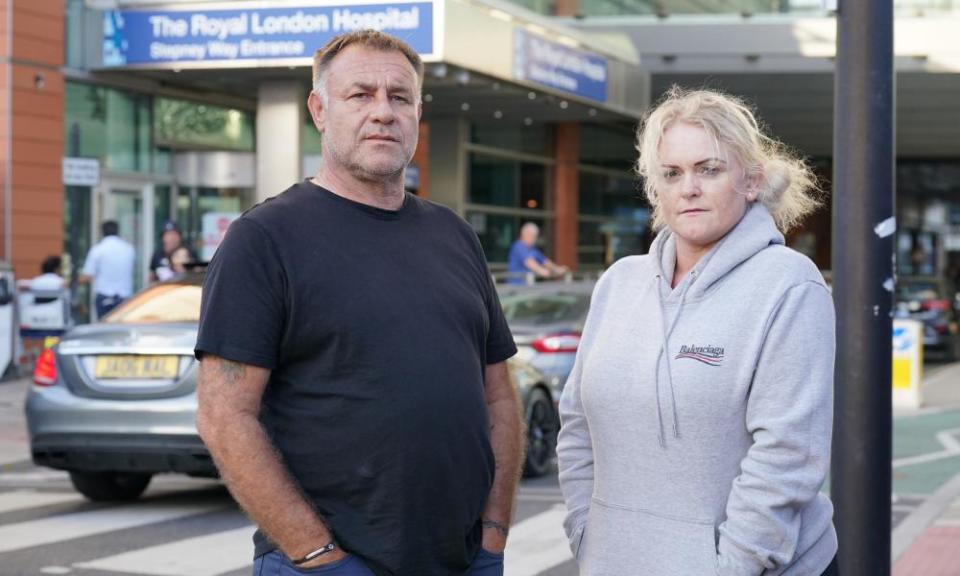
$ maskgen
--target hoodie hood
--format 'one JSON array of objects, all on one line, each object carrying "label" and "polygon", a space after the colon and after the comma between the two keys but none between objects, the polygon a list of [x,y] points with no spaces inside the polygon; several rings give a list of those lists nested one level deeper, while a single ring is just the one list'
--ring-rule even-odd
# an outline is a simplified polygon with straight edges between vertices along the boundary
[{"label": "hoodie hood", "polygon": [[[777,228],[772,216],[762,204],[751,203],[739,223],[710,250],[693,268],[690,275],[683,282],[691,282],[686,299],[693,299],[701,296],[736,267],[770,245],[784,245],[784,237]],[[655,238],[650,251],[661,276],[669,287],[672,282],[676,261],[676,236],[669,228],[665,228]]]},{"label": "hoodie hood", "polygon": [[[705,255],[698,261],[676,289],[671,289],[676,260],[676,236],[668,227],[661,231],[653,242],[650,252],[657,272],[654,277],[662,335],[662,347],[655,367],[657,432],[659,444],[663,448],[667,447],[664,436],[664,410],[660,400],[660,385],[666,385],[670,400],[672,433],[675,438],[680,438],[680,426],[670,358],[668,352],[670,338],[683,310],[684,302],[701,298],[717,283],[738,266],[762,250],[772,245],[784,245],[784,238],[777,228],[773,218],[762,204],[751,203],[738,223]],[[660,361],[666,364],[666,382],[660,383]],[[671,304],[671,310],[665,309],[667,303]]]}]

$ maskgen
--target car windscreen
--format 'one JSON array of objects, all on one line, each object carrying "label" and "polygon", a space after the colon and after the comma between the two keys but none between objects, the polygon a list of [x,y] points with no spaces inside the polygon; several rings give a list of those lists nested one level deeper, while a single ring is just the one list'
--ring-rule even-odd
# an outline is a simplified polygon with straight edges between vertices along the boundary
[{"label": "car windscreen", "polygon": [[585,318],[589,305],[589,294],[570,291],[544,292],[539,291],[521,292],[501,294],[501,304],[508,324],[525,324],[529,325],[569,323],[579,323]]},{"label": "car windscreen", "polygon": [[199,323],[202,286],[198,283],[164,283],[149,288],[135,295],[124,302],[102,320],[106,323],[117,324],[162,323]]}]

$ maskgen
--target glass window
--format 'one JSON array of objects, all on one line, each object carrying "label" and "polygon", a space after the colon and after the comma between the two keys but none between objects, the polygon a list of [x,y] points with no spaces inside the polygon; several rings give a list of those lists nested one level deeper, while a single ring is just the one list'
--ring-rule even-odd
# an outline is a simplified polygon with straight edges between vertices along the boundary
[{"label": "glass window", "polygon": [[253,114],[245,111],[213,105],[166,98],[156,98],[155,131],[158,144],[174,147],[205,148],[225,150],[253,151],[255,138]]},{"label": "glass window", "polygon": [[588,124],[582,124],[579,131],[579,160],[582,164],[618,170],[628,173],[632,171],[636,156],[634,126],[627,124],[604,125]]},{"label": "glass window", "polygon": [[471,142],[477,144],[505,150],[511,150],[550,157],[550,129],[547,125],[521,126],[506,125],[498,123],[473,123],[471,127]]},{"label": "glass window", "polygon": [[204,252],[203,245],[203,220],[205,215],[212,213],[237,215],[253,203],[254,193],[253,189],[239,188],[180,187],[176,202],[176,217],[180,225],[185,244],[202,260],[208,259]]},{"label": "glass window", "polygon": [[68,155],[99,159],[105,169],[122,171],[151,172],[151,120],[152,116],[150,96],[98,86],[69,82],[66,85],[66,106],[65,139]]},{"label": "glass window", "polygon": [[89,323],[90,313],[88,306],[90,285],[75,282],[81,272],[80,268],[90,248],[92,209],[92,191],[90,187],[66,186],[64,190],[65,194],[64,211],[64,252],[61,272],[68,282],[73,293],[71,313],[75,323]]},{"label": "glass window", "polygon": [[541,210],[546,209],[545,202],[548,170],[546,165],[472,153],[470,157],[470,170],[469,201],[474,204],[483,204],[503,207],[533,209]]},{"label": "glass window", "polygon": [[579,206],[581,214],[603,216],[615,216],[619,214],[626,213],[646,203],[638,182],[631,177],[581,171],[579,175]]},{"label": "glass window", "polygon": [[[541,228],[541,241],[548,240],[551,236],[550,230],[547,229],[547,221],[542,218],[533,218],[514,215],[491,214],[481,211],[469,211],[467,215],[467,220],[477,233],[486,256],[488,262],[506,263],[508,259],[510,248],[519,235],[520,226],[527,222],[534,222]],[[544,250],[545,253],[549,254],[549,250]]]}]

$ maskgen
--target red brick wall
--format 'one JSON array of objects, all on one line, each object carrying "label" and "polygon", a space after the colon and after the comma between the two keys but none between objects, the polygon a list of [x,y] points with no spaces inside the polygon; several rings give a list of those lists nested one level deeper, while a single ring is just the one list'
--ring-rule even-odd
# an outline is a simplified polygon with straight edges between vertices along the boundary
[{"label": "red brick wall", "polygon": [[[48,255],[63,253],[63,212],[64,208],[61,163],[63,151],[64,80],[60,70],[63,64],[64,36],[64,2],[60,0],[0,0],[0,60],[3,70],[0,81],[0,136],[5,144],[0,147],[0,203],[4,215],[9,209],[13,225],[8,232],[5,219],[0,219],[0,243],[11,237],[11,246],[3,245],[1,254],[9,253],[18,277],[27,278],[38,274],[40,262]],[[8,185],[12,202],[9,207],[4,205]],[[11,1],[13,8],[11,25],[8,7]],[[7,53],[7,46],[12,40],[12,55]],[[11,158],[5,157],[9,145]]]}]

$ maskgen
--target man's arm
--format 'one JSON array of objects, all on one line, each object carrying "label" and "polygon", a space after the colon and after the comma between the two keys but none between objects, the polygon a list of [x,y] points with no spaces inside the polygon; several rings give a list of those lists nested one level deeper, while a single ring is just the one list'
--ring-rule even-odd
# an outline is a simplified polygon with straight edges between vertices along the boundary
[{"label": "man's arm", "polygon": [[540,264],[535,257],[531,256],[524,261],[525,267],[532,272],[541,277],[547,277],[551,276],[551,272],[550,268]]},{"label": "man's arm", "polygon": [[485,377],[485,394],[490,423],[491,442],[495,460],[495,476],[483,516],[483,532],[482,547],[488,551],[498,553],[506,547],[507,531],[511,523],[513,502],[519,480],[524,452],[523,433],[519,395],[511,379],[507,363],[501,362],[486,366]]},{"label": "man's arm", "polygon": [[[289,474],[258,420],[261,399],[270,374],[267,369],[231,361],[206,353],[201,361],[198,383],[198,402],[197,427],[217,466],[226,485],[235,499],[257,525],[289,558],[297,559],[333,541],[332,535]],[[300,567],[317,566],[338,560],[346,554],[337,548]]]}]

